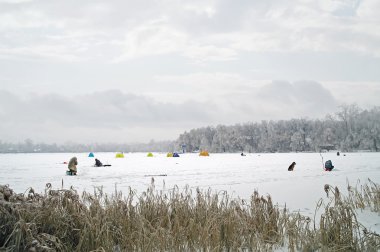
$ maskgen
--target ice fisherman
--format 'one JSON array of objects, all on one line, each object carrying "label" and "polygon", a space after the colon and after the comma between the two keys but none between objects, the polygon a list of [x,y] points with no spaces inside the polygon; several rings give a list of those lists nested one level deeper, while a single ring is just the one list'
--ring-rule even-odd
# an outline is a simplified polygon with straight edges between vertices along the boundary
[{"label": "ice fisherman", "polygon": [[334,167],[331,160],[327,160],[325,163],[325,170],[327,171],[331,171]]},{"label": "ice fisherman", "polygon": [[291,162],[293,163],[288,167],[288,171],[293,171],[296,164],[295,162]]},{"label": "ice fisherman", "polygon": [[95,158],[95,166],[98,167],[102,167],[103,165],[101,161]]},{"label": "ice fisherman", "polygon": [[70,172],[74,175],[76,175],[77,171],[77,166],[78,164],[77,157],[72,157],[69,162],[68,164],[68,168]]}]

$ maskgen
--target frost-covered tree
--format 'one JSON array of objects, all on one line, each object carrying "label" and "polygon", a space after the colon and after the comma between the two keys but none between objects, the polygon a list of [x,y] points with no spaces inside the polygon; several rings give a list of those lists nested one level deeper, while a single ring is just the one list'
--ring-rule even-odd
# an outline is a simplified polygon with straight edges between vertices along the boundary
[{"label": "frost-covered tree", "polygon": [[323,119],[312,120],[308,119],[293,119],[289,120],[252,122],[227,126],[222,125],[192,129],[181,134],[176,141],[165,141],[157,142],[153,141],[143,144],[115,144],[111,143],[105,144],[100,143],[90,144],[66,143],[61,145],[40,143],[36,144],[30,138],[20,143],[8,143],[0,140],[0,152],[77,152],[98,151],[171,151],[181,150],[184,144],[189,152],[206,149],[212,152],[279,152],[302,151],[319,151],[324,148],[347,150],[365,150],[380,151],[380,107],[375,107],[369,110],[362,110],[356,104],[351,105],[342,105],[334,115],[328,115]]},{"label": "frost-covered tree", "polygon": [[292,149],[292,151],[302,151],[304,146],[304,139],[301,133],[300,132],[296,132],[292,135],[291,139],[291,143],[290,146]]}]

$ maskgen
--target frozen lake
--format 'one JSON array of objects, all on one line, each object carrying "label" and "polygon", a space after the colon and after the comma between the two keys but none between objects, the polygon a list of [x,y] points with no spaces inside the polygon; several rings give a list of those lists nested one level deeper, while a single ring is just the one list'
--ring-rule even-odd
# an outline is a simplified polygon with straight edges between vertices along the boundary
[{"label": "frozen lake", "polygon": [[[358,181],[365,183],[369,177],[375,183],[380,183],[380,153],[346,153],[339,156],[335,153],[322,153],[324,161],[331,159],[336,168],[331,172],[325,172],[322,168],[322,159],[319,153],[301,153],[249,154],[243,157],[238,154],[215,154],[211,153],[209,157],[201,157],[196,154],[184,154],[177,158],[167,158],[165,153],[154,153],[154,157],[147,157],[145,153],[125,153],[125,158],[115,158],[115,153],[95,153],[95,157],[101,160],[105,164],[112,164],[112,167],[93,167],[94,158],[89,158],[87,153],[29,154],[0,154],[0,184],[7,184],[18,193],[23,193],[30,187],[34,188],[36,192],[43,192],[46,184],[50,182],[55,189],[61,188],[63,182],[64,189],[72,186],[80,192],[84,190],[91,192],[97,187],[103,187],[104,192],[113,193],[116,189],[126,193],[130,187],[140,193],[146,189],[151,181],[152,175],[166,174],[168,176],[155,176],[155,184],[157,189],[163,189],[164,182],[167,190],[176,185],[182,188],[188,184],[191,188],[211,189],[216,192],[227,190],[233,197],[248,198],[256,188],[263,195],[270,194],[274,201],[282,205],[286,204],[291,210],[298,210],[309,215],[313,214],[317,201],[321,198],[325,198],[324,185],[328,184],[339,187],[342,192],[346,192],[347,180],[352,185],[356,185]],[[78,176],[66,176],[67,165],[62,164],[75,155],[78,159]],[[297,164],[293,172],[288,172],[287,168],[294,160]]]}]

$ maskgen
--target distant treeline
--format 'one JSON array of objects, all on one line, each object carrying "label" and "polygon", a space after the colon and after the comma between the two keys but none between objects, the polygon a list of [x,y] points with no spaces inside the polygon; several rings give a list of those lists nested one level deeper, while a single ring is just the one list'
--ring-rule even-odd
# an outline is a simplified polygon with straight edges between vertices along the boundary
[{"label": "distant treeline", "polygon": [[111,143],[103,143],[87,144],[67,143],[59,145],[55,144],[35,143],[30,139],[26,139],[23,143],[8,143],[0,141],[0,153],[59,153],[72,152],[76,153],[85,152],[142,152],[155,151],[164,152],[173,149],[175,142],[173,141],[164,141],[156,142],[152,140],[148,143],[123,144]]},{"label": "distant treeline", "polygon": [[364,110],[353,104],[340,106],[339,111],[332,115],[327,115],[324,120],[314,119],[297,119],[274,121],[263,121],[259,123],[247,123],[228,126],[223,125],[205,127],[191,130],[180,135],[176,141],[150,141],[149,143],[121,144],[110,143],[104,144],[86,144],[68,143],[60,145],[54,144],[34,143],[30,138],[21,143],[8,143],[0,140],[0,153],[63,152],[113,152],[117,151],[134,152],[156,151],[160,152],[184,150],[188,152],[207,150],[211,152],[280,152],[315,151],[337,149],[343,151],[354,151],[358,150],[379,151],[380,139],[380,107],[375,107],[369,110]]},{"label": "distant treeline", "polygon": [[252,123],[238,124],[231,126],[219,125],[216,127],[207,127],[191,130],[182,134],[176,142],[178,146],[182,145],[188,151],[207,150],[211,152],[279,152],[316,151],[336,149],[344,151],[366,150],[373,151],[378,151],[380,143],[380,107],[375,107],[370,110],[363,110],[354,104],[352,105],[342,105],[334,115],[327,115],[325,119],[321,120],[297,119],[274,121],[263,121],[260,123]]}]

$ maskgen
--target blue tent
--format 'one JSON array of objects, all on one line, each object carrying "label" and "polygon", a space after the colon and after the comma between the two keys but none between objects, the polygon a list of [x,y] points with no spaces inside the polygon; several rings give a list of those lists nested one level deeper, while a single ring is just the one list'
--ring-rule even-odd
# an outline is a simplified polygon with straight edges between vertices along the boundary
[{"label": "blue tent", "polygon": [[94,157],[94,155],[91,151],[88,156],[89,157]]},{"label": "blue tent", "polygon": [[173,157],[180,157],[178,153],[174,152],[176,153],[173,153]]}]

